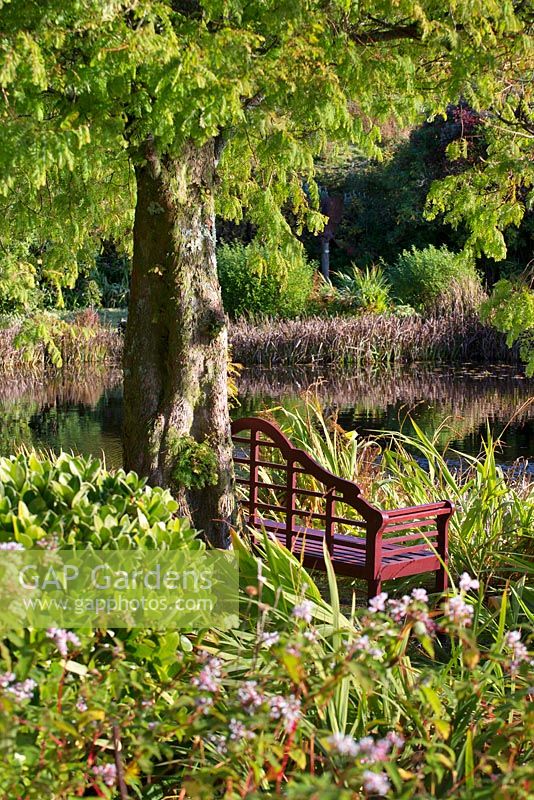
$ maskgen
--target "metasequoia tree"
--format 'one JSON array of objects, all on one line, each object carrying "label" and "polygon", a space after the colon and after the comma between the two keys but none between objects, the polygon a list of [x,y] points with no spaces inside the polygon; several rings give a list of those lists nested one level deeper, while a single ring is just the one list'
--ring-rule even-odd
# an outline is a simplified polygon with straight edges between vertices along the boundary
[{"label": "metasequoia tree", "polygon": [[[2,134],[0,189],[3,198],[0,240],[29,233],[46,242],[42,257],[45,271],[59,285],[74,280],[77,260],[92,236],[127,236],[133,227],[133,272],[124,361],[125,392],[124,465],[147,476],[151,483],[175,486],[184,512],[217,544],[223,544],[233,509],[231,446],[226,386],[227,336],[215,262],[215,214],[237,221],[244,213],[259,229],[259,240],[283,269],[288,260],[301,257],[296,235],[303,226],[319,232],[323,223],[314,176],[314,159],[338,143],[353,142],[365,155],[378,155],[379,122],[394,117],[404,126],[419,117],[438,114],[461,96],[475,108],[496,108],[501,119],[511,121],[526,89],[520,80],[532,63],[532,4],[513,0],[364,0],[10,0],[0,3],[0,99]],[[522,199],[509,199],[520,209]]]}]

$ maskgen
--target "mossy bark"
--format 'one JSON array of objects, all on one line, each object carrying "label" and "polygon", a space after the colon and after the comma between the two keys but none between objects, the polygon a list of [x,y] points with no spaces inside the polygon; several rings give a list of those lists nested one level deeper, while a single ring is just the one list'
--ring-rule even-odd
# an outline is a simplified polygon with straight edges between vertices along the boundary
[{"label": "mossy bark", "polygon": [[[201,147],[186,145],[178,158],[160,157],[148,141],[136,171],[137,191],[131,292],[124,355],[124,427],[123,434],[125,467],[148,477],[150,484],[172,487],[177,494],[182,510],[213,544],[225,547],[234,505],[232,460],[227,390],[227,332],[216,268],[213,188],[216,166],[214,145],[212,141]],[[173,485],[173,442],[188,434],[201,443],[208,439],[217,454],[218,483],[195,491]]]}]

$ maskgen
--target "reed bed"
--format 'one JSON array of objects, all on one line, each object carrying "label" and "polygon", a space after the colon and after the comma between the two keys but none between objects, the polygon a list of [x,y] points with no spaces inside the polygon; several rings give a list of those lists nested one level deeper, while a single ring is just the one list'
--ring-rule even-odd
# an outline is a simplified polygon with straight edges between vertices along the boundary
[{"label": "reed bed", "polygon": [[[0,330],[0,374],[20,376],[21,372],[28,373],[38,373],[57,367],[53,353],[60,353],[60,366],[75,367],[83,365],[108,364],[119,364],[122,353],[122,339],[116,330],[100,324],[97,316],[83,312],[76,316],[72,322],[56,319],[54,327],[41,336],[37,332],[25,335],[26,321],[15,322]],[[22,333],[24,341],[19,343]]]},{"label": "reed bed", "polygon": [[519,361],[517,350],[508,348],[503,335],[490,326],[483,324],[477,315],[452,314],[424,319],[416,316],[404,317],[377,315],[362,315],[357,317],[309,318],[298,320],[267,320],[254,323],[239,320],[231,326],[230,337],[234,360],[247,366],[290,367],[309,365],[346,368],[376,363],[387,364],[426,361],[469,361],[479,363],[501,362],[513,365]]},{"label": "reed bed", "polygon": [[[460,362],[520,364],[517,348],[508,349],[504,335],[480,321],[477,316],[457,312],[424,319],[418,316],[404,317],[368,314],[355,317],[312,317],[296,320],[240,320],[230,323],[229,338],[234,360],[248,367],[259,366],[269,368],[324,367],[344,369],[376,364],[402,364],[420,362]],[[63,362],[68,365],[103,363],[120,364],[124,339],[117,329],[101,324],[95,312],[80,312],[56,338]],[[39,369],[51,365],[46,342],[34,341],[31,348],[15,346],[24,323],[16,322],[0,330],[0,372],[7,373],[30,368]]]}]

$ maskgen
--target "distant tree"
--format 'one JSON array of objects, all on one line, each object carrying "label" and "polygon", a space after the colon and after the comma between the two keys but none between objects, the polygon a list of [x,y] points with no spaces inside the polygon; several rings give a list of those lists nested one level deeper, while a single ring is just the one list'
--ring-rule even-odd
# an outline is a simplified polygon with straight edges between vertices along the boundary
[{"label": "distant tree", "polygon": [[[371,0],[365,3],[335,0],[14,0],[0,3],[0,94],[2,145],[0,155],[1,239],[29,230],[49,243],[45,255],[48,274],[73,284],[77,253],[92,235],[118,239],[133,225],[133,267],[125,354],[125,464],[157,483],[172,485],[184,471],[184,453],[190,453],[193,466],[212,446],[216,462],[204,464],[205,485],[176,486],[182,508],[213,542],[223,543],[233,508],[232,461],[226,386],[226,329],[215,262],[215,214],[238,221],[244,213],[258,229],[257,244],[291,261],[301,246],[294,236],[303,226],[319,232],[323,222],[314,177],[314,160],[331,143],[352,141],[366,155],[376,155],[380,121],[394,117],[404,126],[414,121],[419,113],[440,114],[461,95],[475,109],[494,108],[497,128],[489,150],[497,188],[485,170],[455,187],[449,182],[433,199],[437,210],[447,208],[453,224],[462,213],[473,219],[473,243],[498,238],[503,225],[519,220],[523,207],[506,165],[524,158],[516,133],[531,91],[525,78],[532,67],[532,4],[510,0],[459,3],[455,0]],[[296,229],[287,224],[282,209],[291,210]],[[502,211],[502,180],[508,188]],[[477,198],[478,187],[487,195],[482,203]],[[459,193],[463,202],[454,204],[453,192]]]}]

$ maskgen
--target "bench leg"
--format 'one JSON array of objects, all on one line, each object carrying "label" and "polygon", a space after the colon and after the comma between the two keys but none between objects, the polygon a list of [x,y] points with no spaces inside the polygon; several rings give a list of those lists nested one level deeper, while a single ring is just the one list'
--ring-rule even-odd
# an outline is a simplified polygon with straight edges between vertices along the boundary
[{"label": "bench leg", "polygon": [[436,571],[435,590],[438,593],[442,593],[446,591],[448,587],[448,575],[447,570],[443,567],[439,567],[441,568]]},{"label": "bench leg", "polygon": [[368,581],[368,600],[372,599],[381,593],[382,587],[382,583],[381,579],[372,579]]}]

